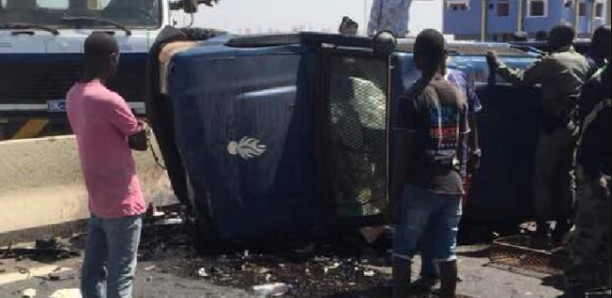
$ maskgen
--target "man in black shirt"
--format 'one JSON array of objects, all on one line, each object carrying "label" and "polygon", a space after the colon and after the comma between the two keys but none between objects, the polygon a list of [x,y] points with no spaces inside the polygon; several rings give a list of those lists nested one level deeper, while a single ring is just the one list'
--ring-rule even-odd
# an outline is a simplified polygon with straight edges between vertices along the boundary
[{"label": "man in black shirt", "polygon": [[606,62],[609,62],[610,56],[612,37],[611,29],[610,25],[605,25],[597,28],[594,32],[591,41],[591,46],[586,56],[587,60],[589,64],[589,71],[588,78],[591,78],[597,71],[605,66]]},{"label": "man in black shirt", "polygon": [[570,253],[569,264],[565,272],[567,285],[565,290],[576,297],[584,297],[584,292],[596,288],[605,287],[610,288],[610,281],[609,274],[611,250],[611,216],[610,177],[612,170],[610,159],[612,155],[612,129],[611,125],[612,121],[610,67],[608,65],[585,85],[584,92],[594,104],[588,113],[584,118],[583,129],[578,152],[578,170],[582,182],[577,204],[576,227],[572,233],[568,245],[568,249]]},{"label": "man in black shirt", "polygon": [[[390,208],[398,222],[394,247],[394,262],[393,269],[394,291],[393,298],[406,297],[410,285],[411,260],[417,249],[417,244],[421,237],[432,237],[434,243],[429,249],[440,269],[441,297],[454,297],[456,287],[457,267],[455,251],[457,230],[461,212],[461,197],[464,192],[459,168],[464,148],[460,145],[469,133],[467,99],[455,87],[444,79],[446,55],[445,42],[442,33],[429,29],[419,33],[414,46],[414,63],[422,72],[422,76],[400,100],[400,108],[397,125],[394,129],[396,133],[395,161],[391,183]],[[432,233],[423,236],[425,228]]]}]

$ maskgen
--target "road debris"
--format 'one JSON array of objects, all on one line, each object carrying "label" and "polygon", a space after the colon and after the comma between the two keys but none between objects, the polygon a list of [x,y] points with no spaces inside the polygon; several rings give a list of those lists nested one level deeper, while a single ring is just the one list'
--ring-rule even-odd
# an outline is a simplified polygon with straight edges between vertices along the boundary
[{"label": "road debris", "polygon": [[270,284],[265,284],[254,286],[252,288],[252,292],[259,297],[279,297],[284,295],[289,292],[289,288],[286,284],[282,283],[268,283]]},{"label": "road debris", "polygon": [[205,268],[200,268],[197,273],[199,277],[203,277],[204,278],[210,277],[210,273],[209,275]]},{"label": "road debris", "polygon": [[368,277],[372,277],[375,276],[375,272],[372,270],[367,270],[363,272],[364,276]]},{"label": "road debris", "polygon": [[37,292],[35,289],[31,288],[30,288],[22,291],[22,298],[34,298],[36,296]]},{"label": "road debris", "polygon": [[48,297],[51,298],[80,298],[82,297],[79,289],[75,288],[71,288],[69,289],[61,289],[54,292]]},{"label": "road debris", "polygon": [[58,267],[52,272],[48,274],[48,280],[51,281],[60,281],[67,280],[76,279],[76,274],[73,269],[67,268]]},{"label": "road debris", "polygon": [[67,246],[63,244],[56,239],[37,239],[34,247],[15,247],[10,243],[4,250],[0,258],[5,259],[13,258],[19,261],[25,258],[40,261],[52,261],[79,256],[78,252],[71,249]]}]

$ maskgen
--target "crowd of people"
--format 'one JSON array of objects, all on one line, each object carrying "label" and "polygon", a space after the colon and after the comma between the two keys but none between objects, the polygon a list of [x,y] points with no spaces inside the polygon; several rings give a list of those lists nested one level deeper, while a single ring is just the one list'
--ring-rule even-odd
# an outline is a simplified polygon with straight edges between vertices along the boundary
[{"label": "crowd of people", "polygon": [[[610,110],[610,27],[599,27],[594,35],[592,49],[587,57],[576,52],[573,45],[576,34],[572,26],[561,24],[551,30],[548,40],[549,53],[525,70],[511,69],[493,51],[487,54],[488,65],[509,82],[518,86],[542,85],[543,114],[536,159],[534,181],[535,208],[537,212],[537,238],[548,242],[550,230],[549,222],[556,222],[550,240],[566,244],[571,256],[566,273],[568,294],[581,295],[597,283],[602,256],[610,269]],[[394,148],[396,159],[392,175],[389,203],[390,217],[397,225],[393,250],[393,298],[407,297],[414,291],[429,291],[439,282],[441,286],[441,297],[454,297],[457,285],[456,237],[462,212],[462,200],[469,185],[469,178],[477,171],[481,152],[479,148],[475,115],[482,109],[472,81],[463,72],[447,69],[446,63],[448,54],[444,37],[440,32],[431,29],[420,32],[414,44],[414,63],[423,76],[399,100],[399,118],[394,130],[398,137]],[[119,48],[115,39],[109,34],[96,32],[85,41],[85,76],[71,88],[67,96],[67,110],[70,123],[77,137],[79,153],[89,196],[89,206],[92,216],[89,223],[81,289],[84,297],[130,297],[145,204],[142,196],[130,150],[146,150],[145,126],[136,119],[122,97],[106,88],[105,82],[116,73],[119,60]],[[411,283],[412,258],[419,250],[423,258],[420,278]],[[359,26],[346,17],[339,28],[342,34],[355,35]],[[576,180],[579,188],[576,205]]]},{"label": "crowd of people", "polygon": [[[559,24],[551,30],[547,44],[549,53],[525,70],[509,68],[493,51],[486,54],[489,68],[515,86],[541,86],[543,111],[534,168],[534,200],[537,217],[537,228],[534,240],[535,247],[565,244],[570,256],[566,272],[566,291],[569,297],[584,297],[586,291],[602,285],[609,287],[610,255],[610,128],[610,26],[599,27],[594,34],[592,48],[586,58],[572,47],[577,34],[571,25]],[[442,297],[454,297],[456,288],[457,266],[455,253],[456,239],[461,212],[461,200],[466,191],[465,180],[476,171],[481,151],[475,138],[468,142],[470,131],[476,128],[475,120],[469,121],[471,115],[480,109],[469,81],[453,79],[445,64],[447,54],[443,34],[434,30],[425,30],[417,36],[414,46],[414,62],[423,75],[400,101],[401,106],[399,124],[394,128],[399,135],[394,154],[397,158],[394,172],[391,177],[390,207],[397,225],[394,249],[394,298],[405,297],[411,293],[430,290],[439,280]],[[411,284],[411,258],[420,250],[423,261],[420,278]],[[461,170],[461,164],[468,164],[467,172]],[[554,231],[550,231],[550,222],[554,222]]]}]

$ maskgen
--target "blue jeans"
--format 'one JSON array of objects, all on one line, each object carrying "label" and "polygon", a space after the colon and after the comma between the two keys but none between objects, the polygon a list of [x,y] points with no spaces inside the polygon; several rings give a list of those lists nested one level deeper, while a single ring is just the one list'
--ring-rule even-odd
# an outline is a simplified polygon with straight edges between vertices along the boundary
[{"label": "blue jeans", "polygon": [[394,245],[394,256],[399,258],[412,259],[418,248],[420,239],[426,244],[424,249],[428,258],[437,262],[450,261],[455,260],[456,238],[458,230],[458,226],[461,216],[461,197],[454,195],[442,195],[411,185],[406,185],[400,204],[400,217],[399,224],[396,230]]},{"label": "blue jeans", "polygon": [[114,219],[102,219],[92,215],[88,223],[88,233],[82,270],[81,285],[81,291],[84,298],[132,298],[132,283],[136,267],[137,254],[142,228],[142,219],[141,215]]}]

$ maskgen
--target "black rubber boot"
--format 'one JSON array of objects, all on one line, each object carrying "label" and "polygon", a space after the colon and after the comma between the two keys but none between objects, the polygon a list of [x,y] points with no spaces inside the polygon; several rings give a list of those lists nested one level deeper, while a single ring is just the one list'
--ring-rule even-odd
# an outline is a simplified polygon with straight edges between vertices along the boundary
[{"label": "black rubber boot", "polygon": [[570,232],[571,228],[571,224],[569,219],[565,218],[560,218],[558,219],[557,219],[554,231],[552,233],[552,238],[556,245],[561,245],[563,244],[563,240],[568,233]]},{"label": "black rubber boot", "polygon": [[458,274],[457,261],[452,261],[444,262],[440,263],[440,275],[441,283],[440,298],[454,298],[456,293],[457,281]]},{"label": "black rubber boot", "polygon": [[411,278],[411,260],[404,259],[400,258],[394,258],[393,263],[393,298],[404,298],[408,297]]},{"label": "black rubber boot", "polygon": [[536,227],[536,232],[535,230],[532,246],[537,249],[542,249],[547,247],[549,243],[549,236],[550,228],[547,222],[543,220],[537,220]]}]

